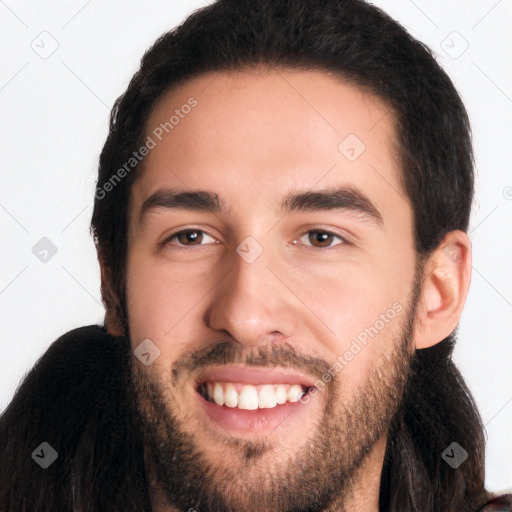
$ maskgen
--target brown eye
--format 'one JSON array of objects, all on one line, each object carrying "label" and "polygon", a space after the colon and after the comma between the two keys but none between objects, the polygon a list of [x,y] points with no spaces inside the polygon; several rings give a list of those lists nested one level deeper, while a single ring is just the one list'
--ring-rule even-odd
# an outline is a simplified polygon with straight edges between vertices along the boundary
[{"label": "brown eye", "polygon": [[174,235],[181,245],[196,245],[200,244],[203,238],[203,233],[198,230],[189,230],[187,231],[183,231],[178,233]]},{"label": "brown eye", "polygon": [[[187,229],[175,233],[162,242],[162,247],[169,246],[179,248],[192,247],[206,245],[210,245],[212,242],[215,243],[215,239],[203,231],[195,229]],[[212,240],[209,243],[208,239]]]},{"label": "brown eye", "polygon": [[329,246],[332,242],[334,235],[330,233],[318,231],[310,231],[308,238],[309,240],[314,246],[317,242],[319,247],[325,247]]},{"label": "brown eye", "polygon": [[[311,230],[300,237],[305,241],[307,246],[315,248],[329,248],[333,246],[341,245],[347,242],[340,236],[335,234],[328,231],[320,230]],[[333,243],[337,239],[341,242]],[[304,237],[307,237],[307,240],[304,240]]]}]

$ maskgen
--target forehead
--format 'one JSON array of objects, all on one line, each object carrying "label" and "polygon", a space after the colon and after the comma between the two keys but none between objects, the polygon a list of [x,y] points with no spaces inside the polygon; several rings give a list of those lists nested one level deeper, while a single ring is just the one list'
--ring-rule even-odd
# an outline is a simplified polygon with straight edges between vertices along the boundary
[{"label": "forehead", "polygon": [[391,206],[389,200],[401,200],[403,208],[408,208],[406,196],[402,188],[395,148],[395,134],[392,113],[388,106],[378,98],[326,72],[313,70],[303,71],[284,69],[252,68],[252,69],[204,74],[168,91],[157,104],[146,124],[146,134],[154,146],[144,160],[144,171],[133,187],[133,203],[135,212],[139,211],[145,199],[160,188],[213,190],[220,193],[229,208],[240,199],[244,206],[259,205],[267,209],[281,203],[282,196],[294,189],[328,188],[334,185],[349,185],[365,191],[384,211]]}]

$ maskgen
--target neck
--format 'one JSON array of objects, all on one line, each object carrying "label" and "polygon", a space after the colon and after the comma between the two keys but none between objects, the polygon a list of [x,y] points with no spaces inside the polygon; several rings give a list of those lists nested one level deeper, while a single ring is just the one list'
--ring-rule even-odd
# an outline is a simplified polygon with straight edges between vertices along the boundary
[{"label": "neck", "polygon": [[336,501],[327,509],[323,512],[379,512],[379,497],[381,476],[386,448],[386,441],[387,437],[385,433],[376,443],[361,465],[355,476],[349,493],[343,497],[343,501]]},{"label": "neck", "polygon": [[[383,435],[376,443],[363,462],[355,475],[349,495],[344,496],[343,501],[336,501],[327,509],[322,512],[379,512],[379,502],[380,482],[386,447],[386,435]],[[168,503],[154,476],[151,463],[145,450],[145,461],[146,471],[149,487],[151,506],[153,512],[182,512]]]}]

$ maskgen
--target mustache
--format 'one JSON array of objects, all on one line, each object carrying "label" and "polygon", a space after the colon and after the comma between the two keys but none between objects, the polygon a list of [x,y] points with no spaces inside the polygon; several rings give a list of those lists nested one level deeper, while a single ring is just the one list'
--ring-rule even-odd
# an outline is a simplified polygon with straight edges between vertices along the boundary
[{"label": "mustache", "polygon": [[285,368],[299,371],[319,379],[328,371],[331,365],[322,358],[298,353],[294,346],[287,342],[282,342],[278,344],[260,345],[247,351],[247,347],[230,342],[221,342],[198,351],[183,355],[174,362],[171,372],[171,377],[174,384],[179,383],[183,375],[195,372],[212,365],[223,365],[234,364],[246,367]]}]

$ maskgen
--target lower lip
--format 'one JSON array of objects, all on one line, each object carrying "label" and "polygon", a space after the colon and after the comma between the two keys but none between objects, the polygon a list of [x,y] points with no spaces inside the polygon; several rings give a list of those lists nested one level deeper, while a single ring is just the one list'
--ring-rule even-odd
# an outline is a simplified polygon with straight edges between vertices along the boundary
[{"label": "lower lip", "polygon": [[249,410],[220,406],[213,402],[207,400],[195,391],[201,407],[213,421],[225,430],[240,433],[268,433],[277,429],[280,425],[284,425],[300,416],[307,414],[310,404],[310,400],[284,403],[273,408]]}]

